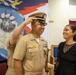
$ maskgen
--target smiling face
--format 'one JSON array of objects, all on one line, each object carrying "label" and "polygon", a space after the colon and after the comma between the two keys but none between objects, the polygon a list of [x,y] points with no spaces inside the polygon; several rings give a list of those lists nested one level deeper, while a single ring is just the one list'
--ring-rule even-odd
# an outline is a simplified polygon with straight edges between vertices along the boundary
[{"label": "smiling face", "polygon": [[45,28],[45,25],[44,24],[37,21],[35,21],[32,25],[32,29],[33,33],[34,33],[39,36],[42,34]]},{"label": "smiling face", "polygon": [[67,40],[73,39],[74,33],[71,28],[71,27],[67,25],[67,27],[66,25],[63,31],[63,38]]}]

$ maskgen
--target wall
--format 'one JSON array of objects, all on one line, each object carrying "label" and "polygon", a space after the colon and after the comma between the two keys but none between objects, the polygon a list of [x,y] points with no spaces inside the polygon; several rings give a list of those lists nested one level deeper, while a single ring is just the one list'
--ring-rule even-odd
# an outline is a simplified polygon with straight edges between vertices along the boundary
[{"label": "wall", "polygon": [[49,43],[49,49],[53,43],[55,46],[55,44],[59,44],[59,42],[64,41],[62,33],[63,31],[64,26],[69,23],[69,13],[68,15],[69,11],[68,13],[69,9],[69,0],[49,0],[49,8],[50,14],[49,15],[50,19],[49,30],[48,35],[49,33],[49,40],[48,45]]},{"label": "wall", "polygon": [[69,23],[72,24],[76,25],[76,0],[69,0],[70,5],[69,6]]},{"label": "wall", "polygon": [[[76,21],[76,5],[69,5],[69,20],[71,18]],[[75,0],[75,2],[76,2],[76,1]]]}]

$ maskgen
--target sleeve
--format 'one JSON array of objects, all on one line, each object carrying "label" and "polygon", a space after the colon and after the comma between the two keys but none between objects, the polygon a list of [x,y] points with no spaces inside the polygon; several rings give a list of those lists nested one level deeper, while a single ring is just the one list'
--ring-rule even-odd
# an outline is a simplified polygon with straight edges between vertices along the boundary
[{"label": "sleeve", "polygon": [[65,42],[61,42],[60,44],[59,42],[58,49],[59,52],[63,49]]},{"label": "sleeve", "polygon": [[13,45],[10,45],[10,40],[8,40],[6,46],[7,46],[7,50],[13,50],[15,48],[16,44],[15,42]]},{"label": "sleeve", "polygon": [[65,40],[64,42],[60,42],[58,46],[58,56],[57,61],[59,61],[59,55],[62,51],[65,43]]},{"label": "sleeve", "polygon": [[14,59],[23,60],[24,57],[26,53],[26,43],[24,39],[22,38],[20,38],[16,45],[15,50],[13,56]]}]

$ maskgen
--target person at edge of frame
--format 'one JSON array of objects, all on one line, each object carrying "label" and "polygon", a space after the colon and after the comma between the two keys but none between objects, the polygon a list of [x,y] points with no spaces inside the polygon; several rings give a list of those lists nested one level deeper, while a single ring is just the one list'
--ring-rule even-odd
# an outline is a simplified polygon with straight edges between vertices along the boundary
[{"label": "person at edge of frame", "polygon": [[76,75],[76,26],[71,24],[69,24],[65,26],[63,30],[63,37],[65,40],[66,41],[60,42],[60,43],[58,47],[58,54],[57,67],[55,71],[55,75]]}]

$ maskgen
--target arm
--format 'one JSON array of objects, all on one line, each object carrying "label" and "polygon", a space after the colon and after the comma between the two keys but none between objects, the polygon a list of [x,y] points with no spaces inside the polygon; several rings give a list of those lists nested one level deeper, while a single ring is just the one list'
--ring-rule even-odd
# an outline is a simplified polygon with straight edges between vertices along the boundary
[{"label": "arm", "polygon": [[54,65],[49,63],[48,64],[49,73],[52,75],[54,75]]},{"label": "arm", "polygon": [[[16,45],[13,56],[14,60],[14,64],[15,70],[17,74],[15,75],[24,75],[22,74],[23,68],[23,61],[25,60],[26,50],[27,50],[26,45],[26,41],[27,39],[24,37],[22,37],[18,40],[20,41],[17,41]],[[23,39],[25,38],[26,40]]]},{"label": "arm", "polygon": [[16,72],[16,75],[23,75],[22,66],[22,64],[20,60],[14,59],[14,63]]},{"label": "arm", "polygon": [[24,30],[25,25],[26,25],[33,21],[33,19],[37,19],[33,17],[31,17],[27,18],[24,22],[20,23],[22,24],[20,25],[15,29],[13,34],[10,38],[10,43],[9,41],[10,45],[13,45],[15,43],[19,36],[22,32],[23,28]]},{"label": "arm", "polygon": [[47,48],[46,58],[45,65],[45,72],[49,73],[48,72],[48,53],[49,49]]}]

